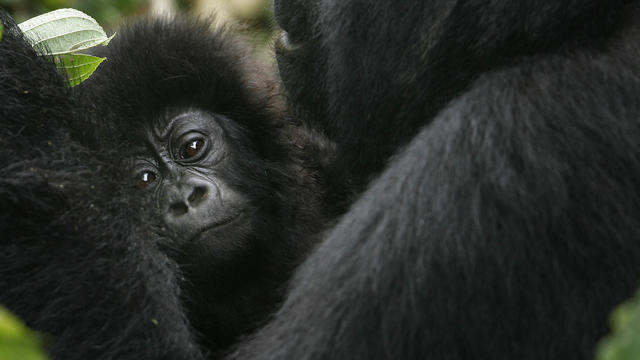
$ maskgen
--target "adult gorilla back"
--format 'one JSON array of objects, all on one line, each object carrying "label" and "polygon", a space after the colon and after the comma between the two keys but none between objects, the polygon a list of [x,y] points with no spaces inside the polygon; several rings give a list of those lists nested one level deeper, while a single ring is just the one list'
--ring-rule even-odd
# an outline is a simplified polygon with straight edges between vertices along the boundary
[{"label": "adult gorilla back", "polygon": [[236,359],[591,359],[596,341],[605,333],[609,310],[631,294],[638,283],[640,255],[640,57],[640,1],[453,1],[275,0],[276,18],[286,32],[278,45],[279,67],[297,111],[337,140],[359,185],[376,176],[350,211],[295,275],[289,296],[273,322],[237,351]]}]

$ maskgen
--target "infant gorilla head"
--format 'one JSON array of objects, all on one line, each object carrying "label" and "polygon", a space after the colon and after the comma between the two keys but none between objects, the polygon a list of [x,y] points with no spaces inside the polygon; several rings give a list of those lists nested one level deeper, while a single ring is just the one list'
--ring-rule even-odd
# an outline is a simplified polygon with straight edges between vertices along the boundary
[{"label": "infant gorilla head", "polygon": [[[234,174],[236,160],[231,158],[231,154],[238,154],[226,135],[234,131],[240,139],[242,135],[233,125],[232,121],[219,115],[214,115],[202,110],[182,110],[159,117],[157,122],[146,127],[146,134],[136,149],[131,149],[135,155],[128,166],[133,180],[139,188],[149,192],[151,198],[156,198],[159,211],[168,230],[173,232],[174,246],[196,256],[201,252],[187,250],[202,247],[205,253],[218,254],[222,262],[228,257],[217,250],[224,249],[227,240],[237,241],[236,246],[251,246],[250,240],[245,237],[233,236],[229,239],[225,239],[225,234],[243,233],[242,228],[250,230],[254,212],[259,211],[258,207],[253,207],[248,196],[244,195],[242,190],[231,187],[229,183],[233,177],[243,178]],[[247,151],[247,157],[253,157],[253,163],[259,163],[259,158]]]},{"label": "infant gorilla head", "polygon": [[[271,229],[273,223],[279,223],[281,203],[289,201],[283,198],[279,199],[274,191],[286,181],[286,172],[277,174],[280,170],[277,163],[271,163],[248,146],[250,142],[243,130],[229,118],[206,110],[185,108],[168,110],[166,114],[156,116],[151,123],[142,124],[138,144],[127,144],[123,169],[137,189],[145,194],[144,198],[162,221],[161,233],[168,236],[160,245],[183,264],[198,264],[192,269],[204,277],[217,276],[232,283],[238,282],[253,265],[249,263],[237,269],[238,261],[243,262],[245,255],[257,251],[262,255],[270,251],[268,245],[275,246],[282,238],[281,229]],[[236,254],[244,254],[237,259]]]},{"label": "infant gorilla head", "polygon": [[114,165],[114,176],[122,176],[131,190],[124,195],[140,197],[140,212],[151,214],[147,223],[141,224],[157,242],[158,246],[178,263],[184,279],[181,288],[190,323],[201,335],[202,342],[212,351],[224,349],[240,335],[252,330],[278,303],[286,280],[314,242],[314,236],[339,209],[337,198],[344,187],[334,186],[340,177],[332,172],[332,147],[319,136],[286,119],[273,67],[257,62],[242,41],[227,31],[212,31],[208,23],[172,19],[137,22],[120,30],[109,46],[97,54],[108,59],[80,89],[96,114],[97,123],[77,127],[84,133],[78,134],[88,146],[99,150],[106,163]]}]

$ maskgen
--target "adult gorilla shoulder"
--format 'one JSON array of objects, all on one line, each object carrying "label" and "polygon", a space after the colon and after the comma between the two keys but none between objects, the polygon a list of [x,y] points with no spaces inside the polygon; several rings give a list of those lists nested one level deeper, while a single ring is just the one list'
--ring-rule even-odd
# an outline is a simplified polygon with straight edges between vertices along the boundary
[{"label": "adult gorilla shoulder", "polygon": [[359,200],[295,274],[288,297],[273,321],[237,350],[234,359],[591,359],[595,342],[607,331],[606,319],[610,309],[631,294],[639,279],[640,243],[640,101],[636,98],[640,90],[640,1],[389,1],[275,0],[276,18],[286,32],[278,44],[278,61],[283,80],[299,114],[310,114],[310,123],[327,128],[361,185],[376,176]]}]

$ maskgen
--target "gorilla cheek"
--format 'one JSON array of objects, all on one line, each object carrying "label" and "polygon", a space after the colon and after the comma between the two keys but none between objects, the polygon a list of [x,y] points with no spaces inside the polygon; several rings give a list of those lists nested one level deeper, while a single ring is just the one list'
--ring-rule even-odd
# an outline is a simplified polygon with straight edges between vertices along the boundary
[{"label": "gorilla cheek", "polygon": [[247,255],[255,248],[255,241],[254,237],[255,229],[253,221],[254,216],[246,216],[242,214],[230,222],[200,233],[193,240],[186,244],[182,252],[184,259],[177,259],[178,263],[186,265],[186,271],[194,276],[201,272],[204,277],[210,278],[216,274],[225,272],[229,273],[242,264]]}]

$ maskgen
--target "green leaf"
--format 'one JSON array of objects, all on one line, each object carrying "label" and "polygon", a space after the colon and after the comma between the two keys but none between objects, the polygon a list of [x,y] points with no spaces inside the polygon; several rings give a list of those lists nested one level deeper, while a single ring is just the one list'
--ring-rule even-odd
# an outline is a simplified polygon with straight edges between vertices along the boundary
[{"label": "green leaf", "polygon": [[67,85],[71,87],[79,84],[90,76],[105,59],[76,53],[80,51],[99,45],[107,45],[115,34],[108,38],[102,28],[92,17],[74,9],[60,9],[36,17],[19,24],[19,27],[33,47],[40,55],[52,55],[60,72],[68,77]]},{"label": "green leaf", "polygon": [[596,360],[633,360],[640,359],[640,292],[638,292],[635,297],[616,308],[611,315],[611,327],[613,331],[600,342],[596,350]]},{"label": "green leaf", "polygon": [[91,17],[78,10],[72,9],[60,9],[30,19],[20,24],[19,27],[37,52],[42,55],[55,55],[72,53],[99,45],[107,45],[114,35],[108,38],[100,25]]},{"label": "green leaf", "polygon": [[58,70],[62,73],[67,75],[68,79],[67,85],[70,87],[76,86],[89,77],[106,58],[97,57],[83,54],[66,54],[62,55],[56,56],[55,60]]},{"label": "green leaf", "polygon": [[0,41],[2,40],[2,36],[3,32],[4,29],[2,24],[0,22]]},{"label": "green leaf", "polygon": [[0,306],[0,360],[43,360],[47,359],[46,355],[42,352],[40,341],[36,335],[26,327],[14,316],[5,309]]}]

